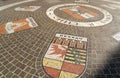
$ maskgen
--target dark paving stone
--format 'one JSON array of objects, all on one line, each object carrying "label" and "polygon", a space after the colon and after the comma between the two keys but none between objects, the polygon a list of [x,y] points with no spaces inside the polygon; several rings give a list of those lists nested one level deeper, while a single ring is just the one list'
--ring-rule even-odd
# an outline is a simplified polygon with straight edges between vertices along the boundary
[{"label": "dark paving stone", "polygon": [[6,67],[2,66],[0,67],[0,71],[4,70],[5,68]]},{"label": "dark paving stone", "polygon": [[104,74],[110,74],[110,70],[109,69],[105,69],[107,70],[104,70]]},{"label": "dark paving stone", "polygon": [[13,71],[17,69],[15,68],[17,67],[13,66],[8,70]]},{"label": "dark paving stone", "polygon": [[13,74],[14,73],[10,72],[6,75],[7,78],[11,78]]},{"label": "dark paving stone", "polygon": [[31,69],[30,72],[31,74],[35,74],[36,70],[35,69]]},{"label": "dark paving stone", "polygon": [[44,72],[40,72],[40,76],[43,76],[44,74]]},{"label": "dark paving stone", "polygon": [[22,71],[20,69],[15,69],[17,70],[13,73],[18,74]]},{"label": "dark paving stone", "polygon": [[[114,58],[114,61],[118,61],[118,62],[113,62],[113,59],[110,59],[109,61],[108,64],[106,64],[105,68],[103,70],[100,70],[101,72],[104,71],[104,74],[101,74],[100,72],[98,74],[103,75],[105,74],[105,75],[107,75],[107,78],[119,78],[120,75],[120,71],[119,70],[120,69],[119,66],[116,65],[120,65],[117,63],[120,62],[119,59],[117,59],[120,56],[117,54],[117,52],[119,52],[120,50],[119,49],[115,51],[116,52],[116,54],[112,55],[114,57],[114,56],[118,56],[116,58]],[[117,54],[117,55],[116,54]],[[111,58],[112,58],[112,57]]]},{"label": "dark paving stone", "polygon": [[110,69],[111,74],[117,74],[116,69]]},{"label": "dark paving stone", "polygon": [[33,76],[33,78],[37,78],[39,77]]},{"label": "dark paving stone", "polygon": [[1,78],[5,78],[3,75]]},{"label": "dark paving stone", "polygon": [[9,70],[8,69],[4,69],[6,70],[2,71],[2,74],[7,75],[5,74],[9,73]]},{"label": "dark paving stone", "polygon": [[107,78],[107,76],[105,75],[96,75],[95,78]]},{"label": "dark paving stone", "polygon": [[19,76],[15,75],[13,75],[12,78],[19,78]]},{"label": "dark paving stone", "polygon": [[22,69],[24,69],[26,65],[22,64],[23,63],[18,62],[16,66]]},{"label": "dark paving stone", "polygon": [[120,78],[120,74],[118,75],[114,75],[114,78]]},{"label": "dark paving stone", "polygon": [[107,78],[114,78],[114,76],[112,75],[107,75]]},{"label": "dark paving stone", "polygon": [[22,71],[20,74],[20,77],[24,78],[26,74],[26,73]]},{"label": "dark paving stone", "polygon": [[27,72],[28,72],[32,69],[30,67],[26,67],[25,70]]},{"label": "dark paving stone", "polygon": [[33,76],[29,74],[28,75],[27,73],[26,78],[31,78]]}]

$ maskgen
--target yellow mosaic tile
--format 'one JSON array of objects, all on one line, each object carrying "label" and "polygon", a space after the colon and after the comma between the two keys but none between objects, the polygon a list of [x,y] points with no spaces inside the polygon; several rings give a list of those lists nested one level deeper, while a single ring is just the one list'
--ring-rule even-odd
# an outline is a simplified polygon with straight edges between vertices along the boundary
[{"label": "yellow mosaic tile", "polygon": [[79,75],[72,73],[63,71],[62,70],[59,78],[75,78]]},{"label": "yellow mosaic tile", "polygon": [[49,67],[57,69],[61,69],[62,65],[62,62],[60,61],[50,59],[46,58],[44,58],[43,61],[43,66]]}]

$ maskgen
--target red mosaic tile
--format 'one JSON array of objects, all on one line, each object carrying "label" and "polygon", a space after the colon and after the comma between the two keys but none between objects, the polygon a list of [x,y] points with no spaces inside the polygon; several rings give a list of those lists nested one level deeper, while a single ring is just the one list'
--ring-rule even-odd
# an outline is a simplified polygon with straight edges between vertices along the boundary
[{"label": "red mosaic tile", "polygon": [[78,65],[70,63],[64,62],[63,65],[62,70],[73,73],[75,73],[79,75],[80,74],[84,71],[85,66],[81,65]]},{"label": "red mosaic tile", "polygon": [[45,67],[44,68],[48,74],[54,78],[59,78],[60,70],[52,69],[54,68]]},{"label": "red mosaic tile", "polygon": [[51,45],[46,54],[45,57],[57,60],[59,60],[63,61],[66,53],[67,47],[67,46],[56,44],[51,44]]}]

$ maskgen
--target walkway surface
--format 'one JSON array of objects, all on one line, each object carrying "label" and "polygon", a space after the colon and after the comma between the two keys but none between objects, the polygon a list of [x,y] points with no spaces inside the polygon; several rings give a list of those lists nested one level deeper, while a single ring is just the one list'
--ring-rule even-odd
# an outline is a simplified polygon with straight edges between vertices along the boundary
[{"label": "walkway surface", "polygon": [[87,0],[72,0],[0,0],[0,78],[120,78],[120,43],[119,45],[120,39],[120,0],[90,0],[88,3]]}]

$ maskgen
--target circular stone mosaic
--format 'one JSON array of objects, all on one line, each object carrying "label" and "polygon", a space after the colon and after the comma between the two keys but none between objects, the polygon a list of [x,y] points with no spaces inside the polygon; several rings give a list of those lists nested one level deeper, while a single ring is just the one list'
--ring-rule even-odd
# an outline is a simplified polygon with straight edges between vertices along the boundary
[{"label": "circular stone mosaic", "polygon": [[[111,14],[107,11],[101,8],[96,7],[91,5],[84,4],[80,4],[72,3],[70,4],[62,4],[53,6],[49,8],[46,12],[47,16],[51,19],[57,22],[68,25],[76,26],[87,27],[91,27],[102,26],[107,24],[111,22],[113,18]],[[71,17],[76,19],[79,21],[68,19],[63,17],[59,17],[56,13],[55,11],[58,9],[63,12],[65,12],[63,13],[69,15],[68,18]],[[95,19],[97,20],[90,21],[90,19]],[[99,16],[100,14],[102,18],[98,18]],[[96,10],[95,12],[92,10]],[[99,15],[98,13],[99,11]]]}]

